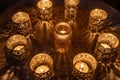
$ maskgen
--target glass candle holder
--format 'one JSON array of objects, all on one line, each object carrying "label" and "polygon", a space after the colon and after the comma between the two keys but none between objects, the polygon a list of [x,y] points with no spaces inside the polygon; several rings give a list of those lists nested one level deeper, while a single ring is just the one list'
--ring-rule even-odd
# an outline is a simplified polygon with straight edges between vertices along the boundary
[{"label": "glass candle holder", "polygon": [[79,0],[64,0],[65,2],[65,9],[64,14],[65,12],[65,18],[68,22],[68,23],[72,25],[73,24],[76,22],[76,18],[77,10],[79,2]]},{"label": "glass candle holder", "polygon": [[52,76],[54,75],[53,68],[53,60],[52,59],[48,54],[44,53],[38,53],[40,54],[36,54],[30,61],[30,68],[32,72],[36,79],[41,80],[51,80]]},{"label": "glass candle holder", "polygon": [[97,66],[97,62],[95,58],[91,55],[87,53],[81,53],[77,55],[76,55],[73,60],[73,68],[72,73],[75,79],[80,80],[92,80],[93,78],[93,76]]},{"label": "glass candle holder", "polygon": [[98,60],[104,62],[102,63],[107,63],[115,60],[117,54],[117,50],[116,50],[119,45],[119,39],[114,35],[110,33],[104,33],[102,34],[98,37],[98,38],[94,53],[97,55]]},{"label": "glass candle holder", "polygon": [[70,47],[71,43],[72,31],[71,27],[68,23],[64,22],[62,22],[58,23],[55,27],[54,34],[55,43],[55,47],[57,51],[57,52],[62,53],[64,53],[68,51]]},{"label": "glass candle holder", "polygon": [[53,4],[51,0],[40,0],[37,4],[37,5],[39,12],[39,17],[43,20],[47,20],[51,19],[52,15],[53,15],[52,10],[52,8]]},{"label": "glass candle holder", "polygon": [[26,37],[25,37],[22,35],[14,35],[9,38],[8,39],[6,42],[6,54],[8,61],[9,63],[9,61],[12,62],[20,61],[26,59],[30,54],[30,53],[27,40]]},{"label": "glass candle holder", "polygon": [[27,35],[31,33],[32,33],[32,29],[31,20],[29,14],[25,12],[19,12],[15,13],[12,17],[12,20],[16,25],[19,33],[23,35]]},{"label": "glass candle holder", "polygon": [[105,10],[101,9],[94,9],[90,11],[89,22],[88,26],[88,30],[90,30],[92,32],[97,32],[102,29],[105,25],[108,17],[108,14]]}]

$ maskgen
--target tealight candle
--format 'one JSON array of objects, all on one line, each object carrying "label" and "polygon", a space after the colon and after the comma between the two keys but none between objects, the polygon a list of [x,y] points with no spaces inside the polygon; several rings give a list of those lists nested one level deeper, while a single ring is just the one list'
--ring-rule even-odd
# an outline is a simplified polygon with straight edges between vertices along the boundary
[{"label": "tealight candle", "polygon": [[67,52],[69,49],[71,42],[72,32],[71,27],[68,23],[64,22],[59,22],[61,23],[58,23],[55,27],[54,35],[55,43],[56,50],[61,53]]},{"label": "tealight candle", "polygon": [[111,48],[108,44],[102,43],[100,45],[105,48],[111,49],[109,48]]},{"label": "tealight candle", "polygon": [[19,26],[15,26],[18,28],[18,32],[21,34],[26,35],[28,35],[30,32],[31,34],[32,28],[30,17],[28,13],[24,12],[19,12],[15,13],[12,17],[12,21],[18,25]]},{"label": "tealight candle", "polygon": [[83,62],[79,62],[75,64],[75,68],[81,72],[86,73],[87,73],[89,72],[89,68],[87,64]]},{"label": "tealight candle", "polygon": [[20,45],[18,46],[17,46],[13,49],[16,50],[20,50],[25,47]]},{"label": "tealight candle", "polygon": [[42,65],[38,66],[35,70],[35,72],[39,74],[40,73],[45,73],[49,71],[49,68],[45,65]]},{"label": "tealight candle", "polygon": [[90,11],[89,22],[88,29],[90,29],[90,31],[97,32],[105,26],[107,18],[108,18],[108,14],[105,10],[101,9],[94,9]]}]

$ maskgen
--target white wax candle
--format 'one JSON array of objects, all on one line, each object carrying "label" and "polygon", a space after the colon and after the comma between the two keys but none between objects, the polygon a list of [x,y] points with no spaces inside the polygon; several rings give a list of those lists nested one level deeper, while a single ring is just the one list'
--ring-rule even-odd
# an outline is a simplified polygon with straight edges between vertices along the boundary
[{"label": "white wax candle", "polygon": [[111,48],[108,44],[102,43],[100,45],[105,48],[110,49]]},{"label": "white wax candle", "polygon": [[18,46],[17,46],[13,49],[16,50],[20,50],[25,46],[20,45]]},{"label": "white wax candle", "polygon": [[38,66],[35,70],[35,73],[39,73],[37,74],[42,73],[46,73],[48,70],[49,72],[49,70],[48,66],[44,65],[42,65]]},{"label": "white wax candle", "polygon": [[79,71],[84,73],[88,73],[89,72],[89,68],[87,64],[83,62],[79,62],[75,64],[75,68]]}]

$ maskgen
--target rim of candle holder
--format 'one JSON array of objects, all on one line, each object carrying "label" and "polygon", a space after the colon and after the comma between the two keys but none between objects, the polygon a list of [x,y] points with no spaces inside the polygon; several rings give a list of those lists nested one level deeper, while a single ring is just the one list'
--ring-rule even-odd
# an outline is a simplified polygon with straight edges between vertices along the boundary
[{"label": "rim of candle holder", "polygon": [[[104,14],[104,17],[100,20],[104,20],[108,18],[108,12],[107,14],[106,10],[98,8],[94,8],[96,9],[92,9],[90,12],[90,15],[93,19],[95,17],[94,14],[95,10],[97,13],[98,14],[97,10],[98,12],[99,10],[99,14],[101,11],[102,17]],[[94,19],[99,20],[97,18]]]},{"label": "rim of candle holder", "polygon": [[[16,23],[23,23],[29,20],[30,18],[29,14],[25,12],[20,11],[16,13],[12,16],[12,21]],[[20,21],[16,21],[19,20],[19,17],[21,18],[22,15],[23,16],[25,17],[22,19],[20,19]]]},{"label": "rim of candle holder", "polygon": [[72,4],[71,5],[70,0],[65,0],[65,4],[68,6],[77,6],[80,2],[80,0],[74,0],[74,4]]},{"label": "rim of candle holder", "polygon": [[[70,33],[71,32],[72,32],[71,26],[66,22],[61,22],[57,24],[56,23],[55,30],[58,34],[65,35]],[[60,28],[65,27],[65,31],[68,31],[65,33],[60,33],[60,29],[63,30]]]},{"label": "rim of candle holder", "polygon": [[[52,7],[53,5],[52,1],[50,0],[48,0],[44,1],[48,3],[44,3],[42,2],[45,0],[41,0],[37,2],[37,7],[40,9],[44,9],[42,10],[48,9]],[[45,6],[44,7],[43,6],[43,5],[47,5],[48,7],[48,4],[50,4],[48,8]],[[45,7],[45,9],[43,8]],[[50,2],[48,2],[48,1],[49,1]]]},{"label": "rim of candle holder", "polygon": [[[14,35],[8,38],[8,40],[6,42],[6,48],[10,49],[10,50],[14,49],[17,45],[24,45],[24,48],[26,44],[27,46],[27,38],[25,36],[17,34],[18,35]],[[15,40],[16,40],[16,41],[15,42]],[[20,40],[21,40],[21,41],[20,42]]]},{"label": "rim of candle holder", "polygon": [[117,48],[119,45],[119,40],[114,34],[110,33],[103,33],[99,35],[98,39],[98,43],[105,42],[103,43],[108,43],[110,47],[111,45],[111,48]]}]

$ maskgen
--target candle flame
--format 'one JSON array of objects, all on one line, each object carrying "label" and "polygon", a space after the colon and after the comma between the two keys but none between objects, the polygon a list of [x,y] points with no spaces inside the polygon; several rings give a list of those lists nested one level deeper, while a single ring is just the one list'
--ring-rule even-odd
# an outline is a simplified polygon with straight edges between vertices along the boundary
[{"label": "candle flame", "polygon": [[45,71],[41,68],[40,71],[42,73]]}]

